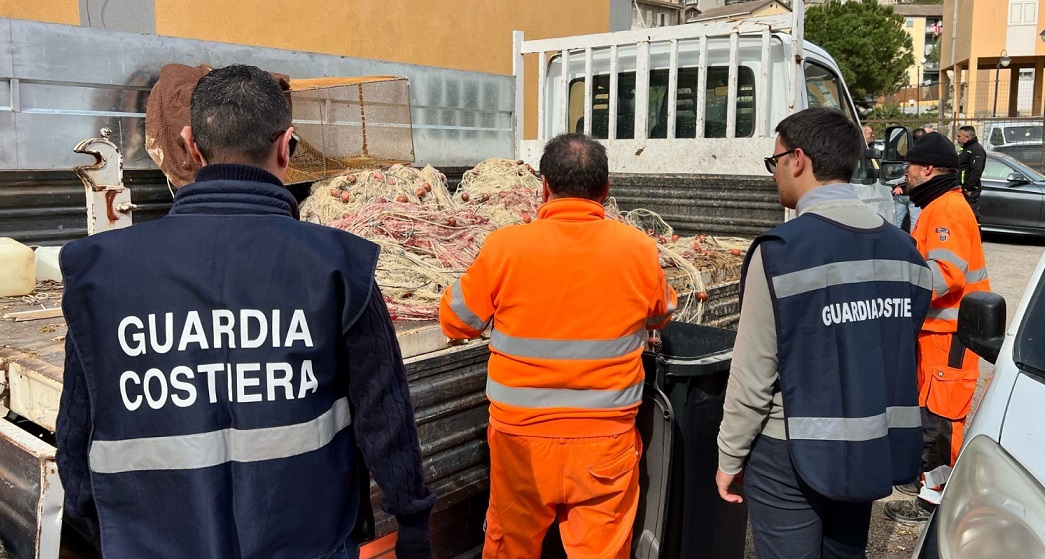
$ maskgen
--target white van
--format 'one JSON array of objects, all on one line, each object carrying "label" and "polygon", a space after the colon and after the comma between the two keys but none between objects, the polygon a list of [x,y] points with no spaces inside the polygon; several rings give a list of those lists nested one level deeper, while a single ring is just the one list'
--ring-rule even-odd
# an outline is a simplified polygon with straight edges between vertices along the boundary
[{"label": "white van", "polygon": [[963,299],[959,313],[959,337],[966,346],[995,365],[988,387],[966,432],[963,447],[945,488],[942,500],[916,546],[913,558],[976,559],[1028,559],[1045,557],[1045,258],[1040,259],[1007,331],[1005,327],[1005,301],[997,294],[985,292],[970,294]]}]

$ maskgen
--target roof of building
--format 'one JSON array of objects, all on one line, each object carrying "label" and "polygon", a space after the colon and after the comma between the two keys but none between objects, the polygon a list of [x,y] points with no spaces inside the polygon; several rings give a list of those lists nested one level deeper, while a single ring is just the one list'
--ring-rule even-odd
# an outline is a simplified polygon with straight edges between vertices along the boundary
[{"label": "roof of building", "polygon": [[681,10],[684,6],[675,3],[670,0],[635,0],[636,3],[645,5],[649,5],[672,9],[677,10]]},{"label": "roof of building", "polygon": [[896,14],[907,17],[935,17],[942,18],[943,5],[895,5],[891,6]]},{"label": "roof of building", "polygon": [[712,19],[716,19],[731,18],[750,14],[773,3],[777,3],[786,8],[786,6],[774,0],[758,0],[743,3],[708,9],[700,13],[700,15],[689,21],[700,21]]}]

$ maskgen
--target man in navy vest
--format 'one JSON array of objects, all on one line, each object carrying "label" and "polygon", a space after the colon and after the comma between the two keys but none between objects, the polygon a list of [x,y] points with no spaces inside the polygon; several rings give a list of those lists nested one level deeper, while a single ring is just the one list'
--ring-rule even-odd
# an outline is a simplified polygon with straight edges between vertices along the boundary
[{"label": "man in navy vest", "polygon": [[[864,558],[872,501],[890,495],[893,484],[914,479],[920,470],[921,429],[915,360],[916,335],[928,310],[932,276],[912,239],[860,202],[849,181],[865,148],[858,127],[837,110],[812,108],[787,117],[778,125],[774,153],[765,162],[777,185],[781,203],[798,216],[758,237],[749,251],[742,278],[742,308],[719,436],[719,470],[716,480],[721,497],[730,502],[748,501],[756,551],[760,559],[805,557]],[[733,485],[744,471],[744,497]]]},{"label": "man in navy vest", "polygon": [[435,498],[424,483],[420,451],[404,367],[387,308],[373,278],[379,248],[344,232],[298,221],[297,203],[282,184],[296,143],[288,103],[272,76],[252,66],[229,66],[202,77],[191,97],[191,125],[181,133],[192,156],[202,166],[194,183],[179,189],[168,217],[69,243],[60,254],[65,283],[63,310],[68,323],[64,385],[57,426],[59,472],[66,491],[65,515],[86,525],[106,557],[195,558],[347,558],[359,556],[353,529],[367,486],[364,468],[369,467],[385,495],[384,506],[399,522],[398,558],[429,558],[429,517]]}]

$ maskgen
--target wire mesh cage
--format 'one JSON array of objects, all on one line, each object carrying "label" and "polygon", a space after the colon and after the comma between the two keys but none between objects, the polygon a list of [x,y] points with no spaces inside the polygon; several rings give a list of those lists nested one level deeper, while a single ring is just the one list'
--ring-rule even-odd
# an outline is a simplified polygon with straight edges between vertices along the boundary
[{"label": "wire mesh cage", "polygon": [[291,161],[287,183],[313,181],[337,175],[346,169],[412,162],[414,155],[408,81],[406,77],[384,76],[351,78],[290,79],[290,94],[294,127],[301,141]]}]

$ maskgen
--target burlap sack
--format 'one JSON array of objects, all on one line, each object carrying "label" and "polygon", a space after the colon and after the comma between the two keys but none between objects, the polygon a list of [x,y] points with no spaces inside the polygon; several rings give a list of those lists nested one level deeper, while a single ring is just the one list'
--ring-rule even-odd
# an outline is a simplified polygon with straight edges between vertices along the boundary
[{"label": "burlap sack", "polygon": [[[179,188],[193,182],[199,167],[192,159],[181,136],[181,130],[190,123],[190,102],[192,93],[200,78],[214,69],[206,65],[191,67],[180,64],[168,64],[161,68],[159,78],[149,96],[146,114],[146,134],[145,143],[148,153],[174,186]],[[286,74],[271,73],[284,91],[290,91],[289,78]]]}]

